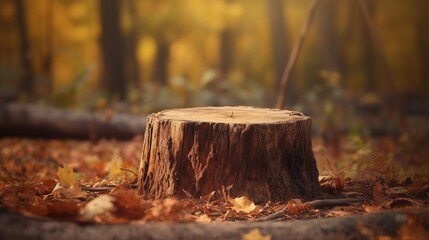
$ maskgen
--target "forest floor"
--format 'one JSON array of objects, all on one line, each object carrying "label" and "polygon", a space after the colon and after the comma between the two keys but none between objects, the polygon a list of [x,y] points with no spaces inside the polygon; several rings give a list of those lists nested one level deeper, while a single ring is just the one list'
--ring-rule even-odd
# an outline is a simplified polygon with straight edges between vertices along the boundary
[{"label": "forest floor", "polygon": [[92,141],[60,140],[43,140],[19,138],[0,138],[0,207],[28,216],[82,222],[109,223],[143,223],[151,221],[176,222],[200,222],[204,223],[232,221],[284,221],[301,219],[324,218],[405,209],[416,209],[429,207],[429,133],[415,138],[404,136],[397,138],[388,137],[375,139],[343,136],[336,144],[326,143],[320,138],[313,138],[313,147],[320,174],[319,180],[324,194],[319,199],[357,199],[356,203],[316,207],[299,198],[281,202],[268,202],[257,205],[247,198],[232,198],[228,196],[228,189],[220,190],[221,199],[213,199],[213,193],[197,199],[191,197],[156,200],[145,200],[140,197],[136,189],[137,173],[143,140],[142,136],[126,141],[106,140]]}]

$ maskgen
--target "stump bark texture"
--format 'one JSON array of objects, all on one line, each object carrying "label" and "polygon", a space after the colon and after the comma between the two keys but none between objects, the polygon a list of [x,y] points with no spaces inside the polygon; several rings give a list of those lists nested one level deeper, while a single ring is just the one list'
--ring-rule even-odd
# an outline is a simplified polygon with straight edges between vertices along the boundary
[{"label": "stump bark texture", "polygon": [[229,189],[227,193],[232,197],[236,197],[245,195],[255,202],[279,201],[297,197],[307,199],[314,198],[320,194],[320,187],[318,181],[318,171],[312,150],[311,135],[311,119],[301,113],[283,110],[246,107],[203,107],[195,108],[168,110],[152,114],[148,116],[139,171],[139,190],[145,198],[154,199],[189,193],[196,197],[205,195],[215,191],[219,195],[222,189]]}]

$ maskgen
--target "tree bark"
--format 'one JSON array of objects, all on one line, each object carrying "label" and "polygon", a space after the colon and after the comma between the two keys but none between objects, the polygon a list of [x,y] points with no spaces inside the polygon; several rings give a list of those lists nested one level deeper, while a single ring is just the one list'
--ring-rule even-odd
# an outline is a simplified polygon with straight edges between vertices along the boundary
[{"label": "tree bark", "polygon": [[106,90],[109,94],[116,95],[121,100],[126,100],[126,83],[124,63],[123,37],[120,25],[120,0],[99,0],[100,7],[101,25],[101,44],[103,59],[102,81]]},{"label": "tree bark", "polygon": [[320,187],[318,181],[318,172],[312,151],[311,138],[311,122],[310,118],[300,113],[283,110],[263,109],[247,107],[204,107],[185,109],[169,110],[149,115],[147,120],[147,124],[139,173],[139,190],[145,198],[163,198],[172,195],[183,195],[185,191],[195,196],[203,196],[215,190],[218,198],[220,189],[231,187],[229,193],[232,198],[245,195],[255,202],[278,201],[294,198],[312,199],[320,194]]}]

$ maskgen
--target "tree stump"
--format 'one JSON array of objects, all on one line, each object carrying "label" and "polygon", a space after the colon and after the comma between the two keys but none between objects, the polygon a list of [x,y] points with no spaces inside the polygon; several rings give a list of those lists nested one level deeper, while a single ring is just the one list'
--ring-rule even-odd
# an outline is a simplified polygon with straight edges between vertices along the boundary
[{"label": "tree stump", "polygon": [[232,186],[229,190],[229,196],[234,197],[245,195],[255,202],[278,201],[294,198],[312,199],[320,194],[320,187],[318,181],[318,171],[312,150],[311,135],[311,119],[301,113],[283,110],[246,107],[203,107],[195,108],[168,110],[148,115],[139,172],[139,191],[146,199],[156,199],[163,198],[173,195],[182,195],[186,192],[196,196],[202,196]]}]

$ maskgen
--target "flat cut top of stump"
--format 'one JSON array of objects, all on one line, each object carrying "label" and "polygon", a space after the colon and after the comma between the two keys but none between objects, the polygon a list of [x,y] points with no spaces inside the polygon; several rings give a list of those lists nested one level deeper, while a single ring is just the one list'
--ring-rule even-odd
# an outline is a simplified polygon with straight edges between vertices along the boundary
[{"label": "flat cut top of stump", "polygon": [[198,122],[210,122],[215,123],[259,124],[276,123],[293,122],[296,120],[305,120],[309,118],[298,112],[285,110],[248,107],[241,106],[233,107],[228,106],[226,107],[202,107],[179,109],[166,110],[156,114],[159,119]]}]

